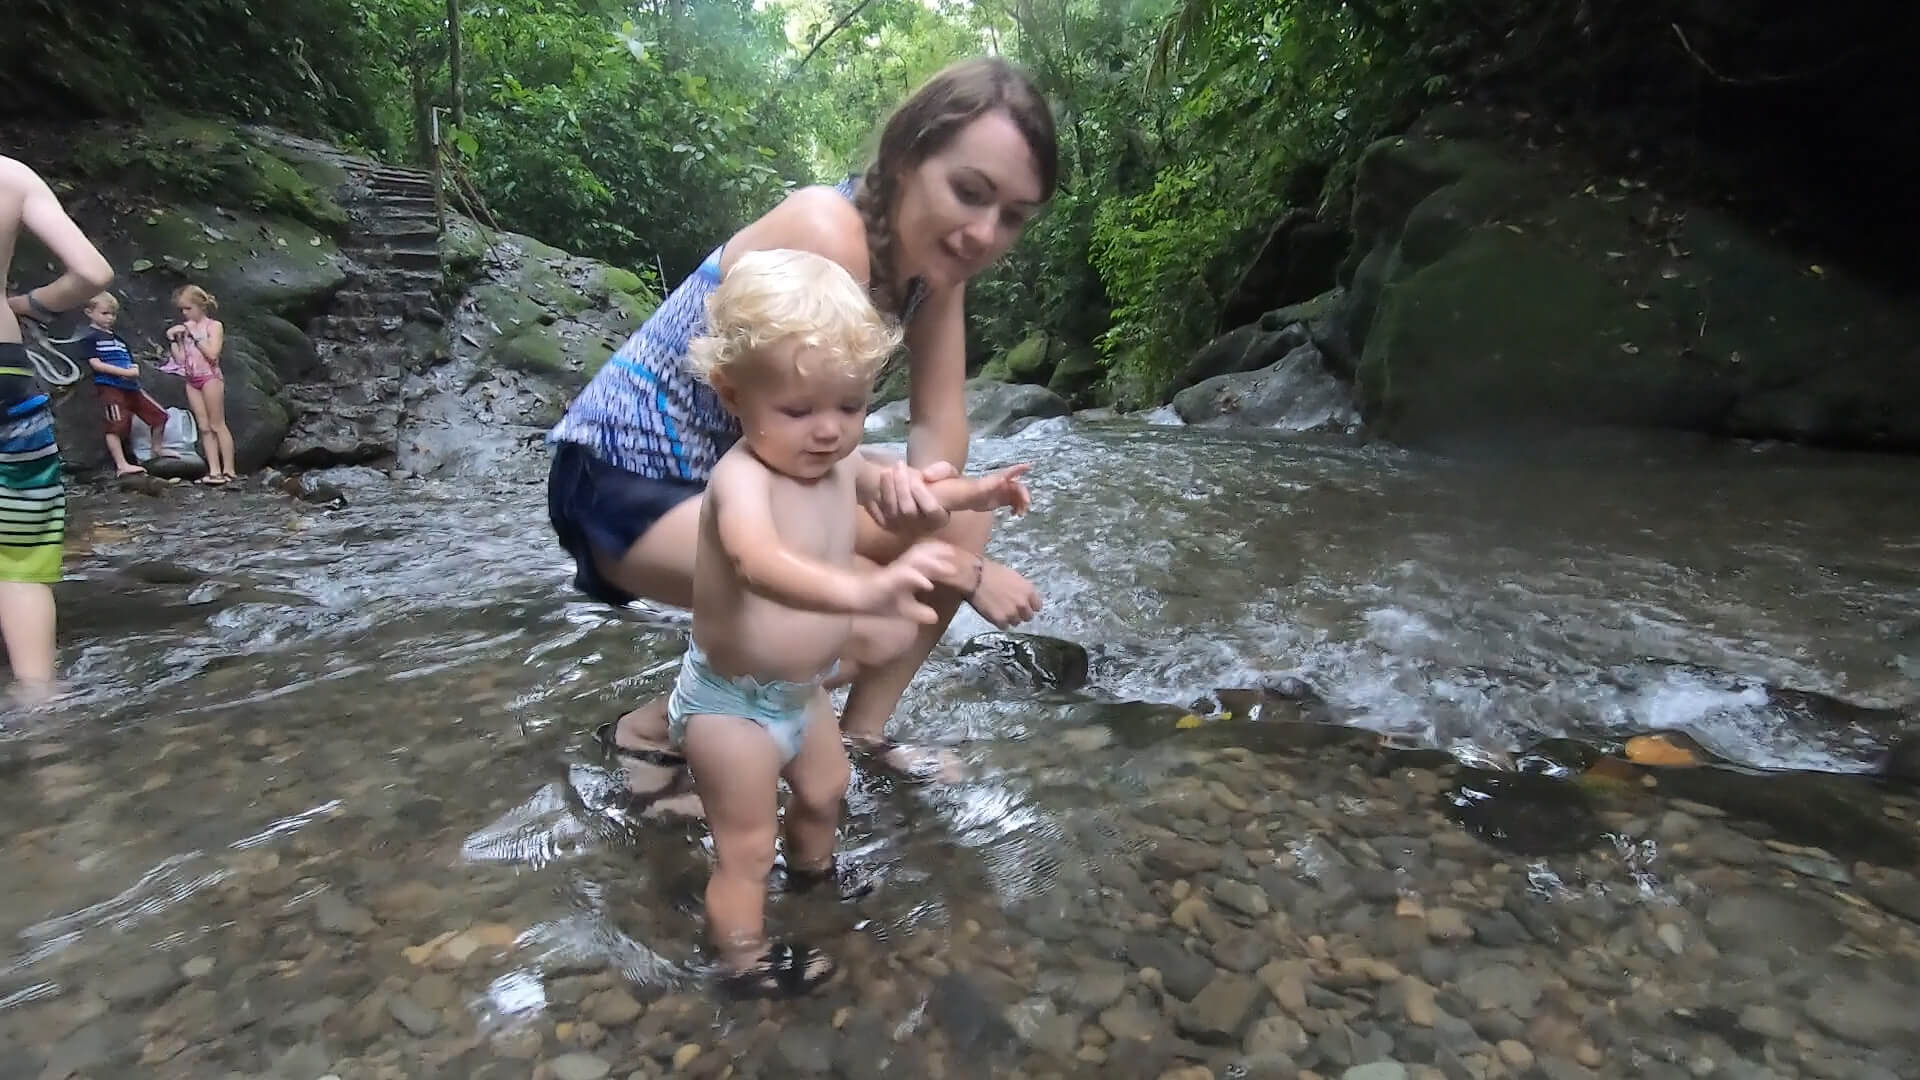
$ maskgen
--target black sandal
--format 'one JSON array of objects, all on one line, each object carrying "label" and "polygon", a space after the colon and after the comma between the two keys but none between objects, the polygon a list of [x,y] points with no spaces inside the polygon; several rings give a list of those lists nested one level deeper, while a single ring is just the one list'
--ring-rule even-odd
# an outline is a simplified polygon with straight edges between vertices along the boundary
[{"label": "black sandal", "polygon": [[602,724],[595,732],[595,739],[609,760],[617,762],[628,760],[670,771],[658,787],[644,791],[634,790],[631,774],[622,766],[621,771],[625,781],[626,793],[619,807],[621,812],[634,819],[646,819],[658,808],[665,817],[704,817],[700,806],[669,808],[659,805],[695,793],[694,782],[684,756],[670,751],[621,747],[613,740],[618,721]]},{"label": "black sandal", "polygon": [[861,868],[844,869],[835,857],[825,867],[815,870],[798,869],[788,866],[785,870],[785,891],[794,894],[806,894],[831,882],[836,885],[838,898],[842,901],[853,901],[869,895],[876,890],[876,875]]},{"label": "black sandal", "polygon": [[721,984],[731,995],[743,998],[794,998],[810,993],[831,979],[837,971],[836,963],[824,953],[803,944],[781,943],[769,946],[748,969],[722,977]]},{"label": "black sandal", "polygon": [[595,730],[594,738],[607,756],[627,758],[663,768],[680,769],[687,765],[684,755],[668,750],[648,748],[632,748],[620,746],[615,740],[618,724],[617,720],[604,723]]}]

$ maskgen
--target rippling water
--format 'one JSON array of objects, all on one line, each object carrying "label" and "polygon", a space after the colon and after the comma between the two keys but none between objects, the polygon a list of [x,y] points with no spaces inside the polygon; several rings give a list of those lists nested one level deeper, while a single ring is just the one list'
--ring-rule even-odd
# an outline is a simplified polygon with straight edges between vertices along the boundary
[{"label": "rippling water", "polygon": [[[895,735],[958,744],[976,772],[970,783],[920,789],[857,773],[843,851],[885,879],[876,910],[774,913],[823,940],[956,943],[1018,910],[1030,942],[1074,941],[1098,919],[1086,890],[1132,874],[1149,842],[1114,807],[1153,807],[1192,765],[1175,718],[1214,691],[1298,678],[1325,701],[1323,716],[1480,761],[1561,735],[1602,741],[1654,729],[1684,731],[1718,756],[1749,766],[1851,772],[1870,767],[1901,707],[1920,699],[1920,472],[1908,461],[1733,448],[1443,459],[1343,439],[1282,441],[1222,432],[1051,421],[974,448],[978,468],[1032,459],[1036,511],[998,532],[995,553],[1039,582],[1048,607],[1028,629],[1086,645],[1091,684],[1079,693],[1030,689],[957,646],[988,627],[965,611],[901,707]],[[695,966],[704,854],[697,825],[634,825],[613,810],[619,785],[591,750],[592,727],[668,685],[685,625],[676,613],[614,612],[578,599],[545,524],[541,476],[483,487],[368,480],[336,511],[257,491],[78,496],[62,613],[63,657],[77,694],[59,713],[7,717],[0,741],[0,819],[7,821],[8,907],[0,916],[0,1019],[77,1039],[145,998],[107,985],[132,965],[207,957],[238,980],[219,992],[166,987],[167,1009],[200,992],[224,1015],[234,986],[268,987],[274,1008],[336,999],[355,1024],[364,999],[408,985],[420,959],[461,933],[532,960],[461,977],[448,1011],[485,1037],[559,1007],[542,975],[609,968],[642,986],[673,987]],[[296,1031],[234,1049],[177,1051],[142,1066],[190,1076],[208,1060],[251,1070],[297,1042]],[[1627,849],[1588,856],[1625,887],[1645,888],[1648,869]],[[955,1008],[913,993],[887,1023],[908,1026],[914,1007]],[[1324,799],[1363,808],[1383,796],[1362,786]],[[1266,767],[1315,784],[1310,758]],[[928,955],[926,978],[962,964]]]}]

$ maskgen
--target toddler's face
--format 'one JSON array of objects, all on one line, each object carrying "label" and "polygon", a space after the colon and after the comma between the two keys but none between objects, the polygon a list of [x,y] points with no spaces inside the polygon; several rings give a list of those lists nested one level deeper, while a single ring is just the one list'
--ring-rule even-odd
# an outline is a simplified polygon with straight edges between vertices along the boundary
[{"label": "toddler's face", "polygon": [[94,327],[104,330],[111,330],[117,322],[118,310],[114,305],[103,305],[90,306],[86,311],[87,316]]},{"label": "toddler's face", "polygon": [[[850,375],[816,349],[805,356],[798,342],[786,341],[747,362],[722,391],[722,398],[742,423],[742,437],[753,454],[774,471],[801,480],[821,479],[840,461],[857,448],[862,437],[871,380]],[[796,360],[808,370],[805,376],[796,371]]]}]

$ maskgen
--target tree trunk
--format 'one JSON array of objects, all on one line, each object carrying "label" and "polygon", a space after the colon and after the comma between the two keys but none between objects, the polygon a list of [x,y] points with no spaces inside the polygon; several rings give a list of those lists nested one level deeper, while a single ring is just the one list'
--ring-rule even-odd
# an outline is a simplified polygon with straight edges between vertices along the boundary
[{"label": "tree trunk", "polygon": [[412,105],[412,119],[415,161],[423,165],[431,162],[434,153],[431,128],[432,122],[431,113],[432,97],[424,60],[417,59],[408,68]]},{"label": "tree trunk", "polygon": [[447,0],[448,48],[448,58],[451,120],[454,127],[459,128],[464,126],[464,107],[462,61],[462,49],[459,0]]}]

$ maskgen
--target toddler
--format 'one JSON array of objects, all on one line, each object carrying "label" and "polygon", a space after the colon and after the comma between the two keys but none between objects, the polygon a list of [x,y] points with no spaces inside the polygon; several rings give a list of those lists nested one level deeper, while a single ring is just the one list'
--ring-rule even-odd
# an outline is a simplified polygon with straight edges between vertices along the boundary
[{"label": "toddler", "polygon": [[[857,508],[854,454],[861,440],[869,391],[878,368],[899,344],[898,334],[874,309],[864,289],[836,262],[808,252],[773,250],[742,254],[707,302],[707,332],[691,345],[690,363],[742,425],[741,438],[716,464],[706,491],[697,541],[691,640],[668,704],[669,735],[686,756],[711,829],[716,861],[705,895],[709,933],[733,991],[753,997],[807,993],[833,975],[833,961],[803,944],[769,944],[764,931],[764,908],[779,824],[778,779],[792,788],[785,824],[787,878],[796,889],[835,879],[834,844],[850,767],[822,681],[840,661],[873,665],[906,648],[936,613],[918,597],[956,569],[959,555],[943,541],[922,540],[883,568],[855,560]],[[985,477],[955,477],[929,486],[947,509],[1026,508],[1022,466]],[[848,646],[857,639],[871,655],[853,655]],[[854,619],[874,620],[856,639]]]}]

